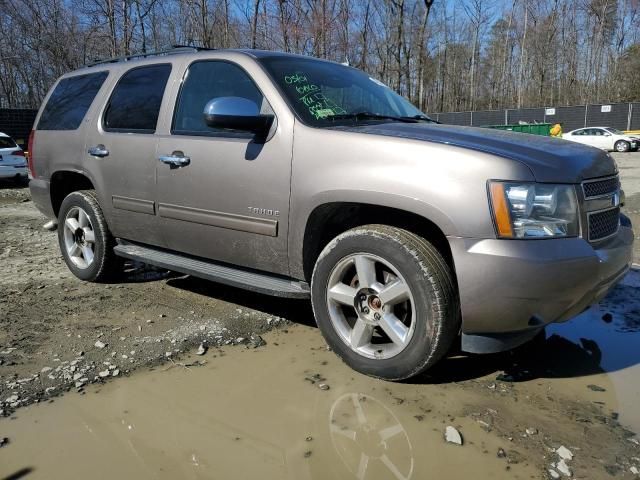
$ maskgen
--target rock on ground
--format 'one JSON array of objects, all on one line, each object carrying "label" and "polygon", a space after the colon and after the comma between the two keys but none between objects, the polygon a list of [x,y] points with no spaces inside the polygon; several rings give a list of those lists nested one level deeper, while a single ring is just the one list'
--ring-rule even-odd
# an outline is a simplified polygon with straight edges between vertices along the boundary
[{"label": "rock on ground", "polygon": [[452,426],[447,426],[445,430],[445,440],[450,443],[453,443],[457,445],[462,445],[463,441],[462,437],[460,433],[457,429]]}]

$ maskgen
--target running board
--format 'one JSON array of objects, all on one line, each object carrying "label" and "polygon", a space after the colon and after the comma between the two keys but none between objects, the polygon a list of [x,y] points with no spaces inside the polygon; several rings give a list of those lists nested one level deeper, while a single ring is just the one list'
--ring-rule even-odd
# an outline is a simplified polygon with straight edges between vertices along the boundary
[{"label": "running board", "polygon": [[264,273],[236,268],[209,261],[194,258],[145,246],[141,246],[129,243],[121,243],[114,247],[114,251],[118,256],[193,276],[239,288],[279,297],[296,298],[310,298],[310,291],[307,283],[287,278]]}]

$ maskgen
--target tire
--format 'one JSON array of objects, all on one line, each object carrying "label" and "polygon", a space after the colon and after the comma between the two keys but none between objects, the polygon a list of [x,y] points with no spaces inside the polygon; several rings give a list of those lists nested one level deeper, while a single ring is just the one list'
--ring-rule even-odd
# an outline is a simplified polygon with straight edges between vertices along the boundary
[{"label": "tire", "polygon": [[616,152],[621,152],[619,153],[627,152],[630,150],[630,146],[629,142],[622,140],[620,140],[615,143],[614,148]]},{"label": "tire", "polygon": [[113,253],[115,240],[108,229],[107,223],[99,204],[95,191],[91,190],[71,192],[62,202],[58,217],[58,239],[61,252],[66,264],[73,274],[80,279],[92,282],[105,282],[115,278],[122,270],[123,261]]},{"label": "tire", "polygon": [[439,251],[425,239],[403,229],[382,225],[367,225],[349,230],[332,240],[324,249],[318,258],[313,272],[311,290],[313,309],[318,326],[329,346],[352,368],[366,375],[389,380],[404,380],[425,371],[443,357],[449,350],[460,329],[460,308],[456,283],[451,269]]}]

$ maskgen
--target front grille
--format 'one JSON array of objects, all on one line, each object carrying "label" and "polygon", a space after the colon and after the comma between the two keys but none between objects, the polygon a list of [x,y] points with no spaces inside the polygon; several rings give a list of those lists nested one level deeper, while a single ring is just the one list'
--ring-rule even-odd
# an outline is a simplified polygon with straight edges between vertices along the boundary
[{"label": "front grille", "polygon": [[620,208],[616,207],[608,210],[588,214],[589,234],[589,241],[595,241],[604,239],[616,233],[619,226],[620,212]]},{"label": "front grille", "polygon": [[619,189],[620,185],[618,176],[614,176],[602,180],[588,181],[583,183],[583,188],[584,194],[587,199],[591,198],[615,193]]}]

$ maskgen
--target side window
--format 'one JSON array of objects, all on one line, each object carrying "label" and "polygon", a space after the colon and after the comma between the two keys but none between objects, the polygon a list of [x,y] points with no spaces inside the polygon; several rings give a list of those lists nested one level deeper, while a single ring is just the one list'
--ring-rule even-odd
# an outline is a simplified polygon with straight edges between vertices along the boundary
[{"label": "side window", "polygon": [[60,81],[52,93],[43,111],[36,130],[74,130],[79,127],[95,97],[108,75],[106,71],[66,78]]},{"label": "side window", "polygon": [[172,67],[167,64],[162,64],[135,68],[127,72],[121,77],[112,94],[104,114],[103,123],[105,130],[109,131],[143,133],[155,133],[160,109],[167,81]]},{"label": "side window", "polygon": [[203,135],[226,131],[221,129],[214,129],[207,126],[204,121],[203,113],[205,105],[212,99],[220,97],[239,97],[248,99],[256,103],[261,111],[269,107],[264,100],[263,96],[247,73],[239,67],[231,63],[223,61],[198,61],[190,65],[184,79],[175,109],[172,133],[186,135]]},{"label": "side window", "polygon": [[580,136],[585,135],[585,130],[578,130],[572,133],[574,134],[571,135],[576,135]]},{"label": "side window", "polygon": [[15,141],[10,137],[4,136],[0,136],[0,149],[12,148],[16,148],[18,147]]}]

